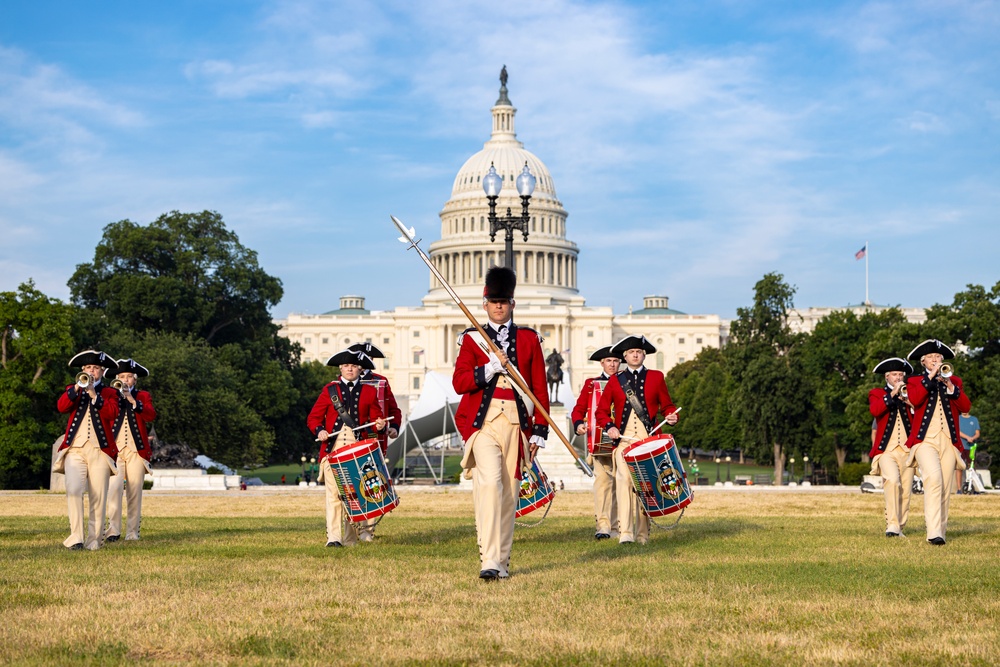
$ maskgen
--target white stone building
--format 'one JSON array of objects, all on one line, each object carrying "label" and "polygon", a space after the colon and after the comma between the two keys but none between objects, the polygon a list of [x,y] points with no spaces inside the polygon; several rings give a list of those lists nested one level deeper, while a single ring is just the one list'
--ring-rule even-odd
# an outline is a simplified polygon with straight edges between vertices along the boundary
[{"label": "white stone building", "polygon": [[[689,315],[669,308],[667,296],[646,296],[642,310],[617,315],[608,307],[589,307],[577,287],[578,246],[567,238],[567,212],[557,196],[552,176],[544,163],[517,140],[514,121],[516,112],[503,85],[492,111],[492,133],[482,150],[472,155],[458,171],[450,198],[441,210],[441,239],[430,244],[428,255],[473,313],[480,314],[484,275],[490,266],[503,263],[503,231],[492,244],[489,239],[488,204],[481,182],[492,164],[504,180],[496,210],[521,211],[521,203],[513,182],[526,163],[538,181],[530,205],[531,221],[527,243],[518,232],[514,243],[513,264],[518,276],[515,323],[536,329],[545,339],[542,345],[546,355],[555,349],[563,353],[572,392],[577,392],[585,378],[600,373],[599,365],[587,359],[595,350],[631,334],[645,334],[659,350],[647,359],[647,366],[664,371],[695,356],[703,347],[719,347],[723,324],[718,315]],[[322,361],[351,344],[369,340],[387,354],[378,371],[388,377],[404,411],[419,396],[424,375],[428,370],[451,373],[457,355],[459,334],[470,325],[438,281],[432,277],[421,305],[384,311],[369,311],[362,295],[342,296],[339,309],[318,315],[292,314],[279,322],[282,334],[304,347],[304,360]]]}]

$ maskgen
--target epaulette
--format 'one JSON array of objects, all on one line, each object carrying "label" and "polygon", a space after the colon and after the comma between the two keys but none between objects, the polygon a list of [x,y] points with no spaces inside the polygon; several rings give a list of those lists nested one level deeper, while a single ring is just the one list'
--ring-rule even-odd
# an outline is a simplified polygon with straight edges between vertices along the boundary
[{"label": "epaulette", "polygon": [[525,326],[517,325],[518,330],[522,330],[527,331],[534,333],[537,337],[540,344],[544,342],[545,338],[536,330],[531,327]]}]

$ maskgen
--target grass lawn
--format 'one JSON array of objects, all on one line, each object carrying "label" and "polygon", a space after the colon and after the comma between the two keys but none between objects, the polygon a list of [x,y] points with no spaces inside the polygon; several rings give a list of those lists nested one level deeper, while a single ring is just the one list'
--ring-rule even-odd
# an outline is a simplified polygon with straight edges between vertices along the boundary
[{"label": "grass lawn", "polygon": [[402,664],[897,665],[992,665],[1000,663],[1000,576],[994,559],[1000,551],[1000,496],[953,497],[947,547],[932,547],[923,538],[922,497],[915,497],[906,539],[884,539],[882,497],[854,492],[725,490],[700,491],[676,531],[654,533],[649,546],[594,542],[589,494],[563,492],[541,527],[516,530],[510,580],[488,584],[480,581],[470,494],[454,491],[419,492],[404,489],[400,507],[380,524],[376,542],[342,550],[325,548],[322,493],[249,491],[214,494],[146,493],[141,542],[107,545],[98,552],[70,552],[60,545],[68,532],[64,495],[0,493],[0,664]]}]

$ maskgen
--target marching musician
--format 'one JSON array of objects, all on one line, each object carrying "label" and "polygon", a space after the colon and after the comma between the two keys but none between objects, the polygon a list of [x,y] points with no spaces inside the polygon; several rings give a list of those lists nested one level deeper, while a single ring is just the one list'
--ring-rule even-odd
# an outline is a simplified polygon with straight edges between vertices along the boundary
[{"label": "marching musician", "polygon": [[149,391],[137,389],[137,378],[150,375],[146,368],[129,358],[117,360],[117,381],[121,383],[117,398],[119,410],[112,429],[118,451],[117,462],[117,472],[110,480],[108,502],[108,526],[104,540],[110,543],[117,542],[120,538],[122,522],[122,499],[125,494],[128,508],[127,512],[125,541],[138,540],[140,533],[142,492],[145,475],[150,472],[151,450],[147,429],[157,416]]},{"label": "marching musician", "polygon": [[963,389],[962,380],[943,367],[943,361],[955,358],[954,351],[937,339],[928,339],[916,346],[907,357],[912,360],[918,359],[924,369],[923,373],[909,377],[907,384],[908,398],[914,409],[910,433],[906,443],[911,449],[909,461],[916,461],[920,468],[923,482],[927,541],[934,545],[944,545],[950,497],[954,490],[955,471],[967,469],[962,457],[963,450],[959,433],[959,414],[971,410],[971,401]]},{"label": "marching musician", "polygon": [[[105,370],[118,368],[116,362],[102,351],[86,350],[74,356],[69,363],[70,367],[80,367],[82,371],[73,385],[69,385],[59,397],[57,407],[60,413],[72,413],[53,465],[53,471],[65,474],[66,491],[70,529],[70,534],[63,545],[72,550],[84,549],[97,550],[101,545],[110,476],[116,472],[117,447],[111,435],[113,424],[118,412],[117,391],[103,385],[102,380]],[[89,514],[86,533],[84,527],[83,494],[88,494]]]},{"label": "marching musician", "polygon": [[[384,382],[385,391],[383,412],[388,419],[388,424],[386,434],[388,440],[395,439],[398,435],[402,420],[402,414],[391,388],[387,377],[374,372],[374,362],[372,362],[372,369],[362,368],[360,379],[364,381],[371,380]],[[357,343],[348,347],[349,351],[362,353],[372,360],[385,357],[384,353],[377,347],[366,341],[365,343]],[[386,454],[386,441],[383,445],[383,454]]]},{"label": "marching musician", "polygon": [[484,351],[485,342],[476,340],[479,335],[474,328],[464,331],[453,377],[453,387],[462,397],[455,418],[456,425],[465,442],[465,450],[462,462],[465,476],[473,480],[473,496],[481,564],[480,578],[489,581],[508,578],[521,468],[529,464],[548,434],[548,425],[540,413],[532,414],[534,403],[521,395],[504,368],[509,363],[515,367],[546,412],[549,406],[544,358],[538,333],[528,327],[518,327],[512,320],[516,276],[510,268],[494,266],[486,273],[483,306],[489,319],[483,329],[500,351],[499,355]]},{"label": "marching musician", "polygon": [[885,386],[871,389],[868,395],[870,411],[875,420],[876,428],[873,432],[873,445],[870,452],[872,475],[880,475],[883,480],[886,526],[886,537],[898,537],[907,522],[914,472],[912,464],[907,464],[910,450],[906,443],[911,430],[910,407],[906,390],[906,377],[914,370],[908,361],[896,357],[881,361],[872,372],[885,375]]},{"label": "marching musician", "polygon": [[[594,500],[596,524],[595,540],[602,540],[618,536],[617,525],[617,505],[615,497],[615,486],[613,455],[588,452],[587,464],[594,470]],[[588,431],[588,416],[597,429],[596,439],[603,433],[603,423],[596,421],[596,415],[589,414],[593,398],[595,382],[606,382],[613,376],[617,374],[622,360],[620,355],[611,352],[611,346],[606,346],[593,353],[589,359],[601,363],[602,371],[600,376],[586,379],[579,397],[571,414],[576,435],[586,435]]]},{"label": "marching musician", "polygon": [[625,369],[612,376],[604,390],[597,412],[598,424],[602,424],[609,438],[618,443],[613,455],[618,516],[619,543],[647,543],[649,535],[649,519],[640,509],[638,523],[635,518],[638,507],[630,473],[622,455],[625,448],[619,440],[625,440],[625,445],[648,438],[658,414],[663,414],[668,424],[677,424],[678,418],[662,372],[644,367],[646,354],[655,353],[656,349],[644,336],[627,336],[610,349],[612,353],[621,354],[627,365]]},{"label": "marching musician", "polygon": [[339,547],[355,544],[359,541],[370,542],[373,538],[371,528],[364,523],[359,530],[348,520],[341,502],[335,476],[328,459],[333,452],[357,442],[358,438],[355,429],[374,421],[375,431],[385,430],[386,423],[379,408],[375,388],[360,382],[360,374],[363,367],[373,369],[373,362],[363,354],[344,350],[332,356],[327,362],[327,366],[339,366],[340,378],[326,385],[320,393],[307,419],[307,426],[320,442],[320,467],[317,482],[324,483],[326,492],[327,547]]}]

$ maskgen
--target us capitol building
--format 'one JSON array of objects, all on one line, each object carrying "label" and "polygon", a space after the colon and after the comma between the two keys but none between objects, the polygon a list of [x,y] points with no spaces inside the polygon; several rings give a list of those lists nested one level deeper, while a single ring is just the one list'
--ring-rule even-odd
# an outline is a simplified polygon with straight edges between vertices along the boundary
[{"label": "us capitol building", "polygon": [[[537,330],[543,337],[542,347],[546,356],[555,350],[563,354],[564,383],[558,398],[572,406],[585,378],[600,374],[600,365],[587,359],[596,350],[631,334],[645,335],[659,350],[646,358],[646,366],[664,371],[694,357],[703,348],[723,345],[730,324],[714,314],[691,315],[670,308],[667,295],[644,296],[642,309],[616,315],[610,307],[589,307],[577,288],[578,246],[567,238],[567,212],[557,195],[554,181],[546,165],[516,138],[514,109],[504,81],[492,110],[492,131],[489,141],[463,164],[454,180],[451,196],[441,211],[441,239],[429,245],[429,256],[472,312],[487,321],[480,308],[485,273],[490,266],[504,264],[502,237],[492,244],[489,240],[488,204],[481,182],[492,164],[504,181],[496,209],[522,210],[514,180],[526,163],[538,181],[531,200],[528,242],[515,238],[513,263],[518,279],[514,322]],[[353,343],[369,341],[381,349],[388,358],[376,361],[378,372],[388,377],[404,413],[420,394],[426,373],[433,370],[451,376],[458,351],[458,337],[470,324],[440,283],[431,275],[429,289],[420,306],[381,311],[367,310],[364,295],[342,295],[338,309],[316,315],[291,313],[285,320],[277,320],[281,334],[303,346],[303,361],[323,361]]]}]

